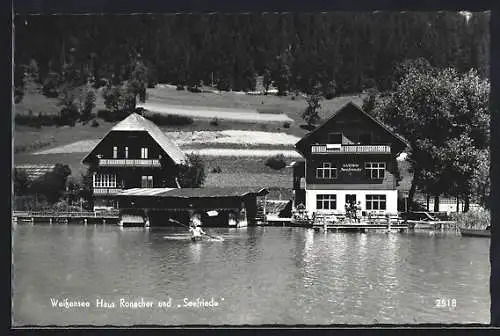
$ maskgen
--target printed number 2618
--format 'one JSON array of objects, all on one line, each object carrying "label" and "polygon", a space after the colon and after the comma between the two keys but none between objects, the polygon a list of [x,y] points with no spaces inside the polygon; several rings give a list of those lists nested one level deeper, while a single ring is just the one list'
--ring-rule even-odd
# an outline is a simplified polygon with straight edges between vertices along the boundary
[{"label": "printed number 2618", "polygon": [[457,299],[436,299],[435,302],[435,307],[440,308],[456,308],[457,303],[456,300]]}]

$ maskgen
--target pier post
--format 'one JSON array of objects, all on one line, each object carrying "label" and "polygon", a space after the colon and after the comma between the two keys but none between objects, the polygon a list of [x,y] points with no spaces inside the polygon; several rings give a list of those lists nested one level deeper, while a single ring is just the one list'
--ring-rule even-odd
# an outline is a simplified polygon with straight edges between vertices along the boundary
[{"label": "pier post", "polygon": [[34,224],[34,217],[31,217],[31,224]]},{"label": "pier post", "polygon": [[84,224],[87,225],[87,218],[84,218]]},{"label": "pier post", "polygon": [[106,222],[106,219],[103,218],[103,223],[105,226]]},{"label": "pier post", "polygon": [[52,225],[53,221],[51,217],[49,220],[50,225]]}]

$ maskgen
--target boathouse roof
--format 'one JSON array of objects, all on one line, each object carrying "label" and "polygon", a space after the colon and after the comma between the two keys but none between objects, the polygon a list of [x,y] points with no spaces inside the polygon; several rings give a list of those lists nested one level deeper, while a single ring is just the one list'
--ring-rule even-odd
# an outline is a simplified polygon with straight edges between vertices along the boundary
[{"label": "boathouse roof", "polygon": [[[181,150],[156,124],[144,117],[134,112],[114,126],[101,141],[103,141],[109,133],[117,131],[121,132],[124,131],[142,131],[147,132],[176,164],[181,164],[187,161],[185,154]],[[85,161],[89,157],[98,145],[98,143],[87,156],[82,160]]]},{"label": "boathouse roof", "polygon": [[263,188],[259,189],[255,189],[242,187],[204,187],[200,188],[134,188],[125,190],[118,194],[118,196],[127,196],[150,197],[160,197],[165,198],[169,197],[176,198],[202,198],[235,197],[243,197],[249,194],[254,194],[258,196],[263,196],[268,194],[268,190]]}]

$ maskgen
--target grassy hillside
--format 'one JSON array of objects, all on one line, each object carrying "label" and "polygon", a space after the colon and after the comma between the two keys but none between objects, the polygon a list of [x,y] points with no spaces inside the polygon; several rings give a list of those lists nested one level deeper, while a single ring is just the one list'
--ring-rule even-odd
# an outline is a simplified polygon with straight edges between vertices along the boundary
[{"label": "grassy hillside", "polygon": [[[207,131],[238,130],[280,132],[302,137],[307,132],[299,126],[304,123],[300,116],[307,105],[303,97],[256,96],[228,92],[218,93],[193,93],[186,91],[178,91],[170,87],[160,87],[148,90],[149,99],[169,105],[202,106],[224,108],[256,109],[262,113],[284,113],[295,121],[288,127],[278,124],[266,124],[228,120],[220,120],[217,126],[211,124],[209,120],[195,119],[193,124],[185,126],[161,126],[162,131]],[[43,127],[39,129],[25,126],[15,126],[14,139],[14,147],[18,150],[13,159],[16,164],[29,163],[63,163],[69,165],[75,177],[79,178],[86,168],[81,162],[86,153],[44,154],[36,155],[32,153],[45,149],[63,146],[80,140],[95,140],[101,138],[115,125],[99,119],[99,127],[91,127],[90,123],[86,124],[78,123],[73,127]],[[277,171],[265,166],[265,157],[204,157],[207,175],[205,186],[232,186],[265,187],[273,190],[272,197],[285,199],[291,197],[292,170],[287,168]],[[35,116],[39,113],[55,115],[60,112],[56,99],[47,98],[37,93],[27,94],[20,103],[15,105],[15,113],[26,114],[30,109]],[[361,102],[360,96],[344,96],[329,100],[323,100],[320,116],[325,119],[334,111],[340,108],[349,101]],[[284,146],[231,144],[207,144],[208,147],[223,148],[273,148],[294,149]],[[404,170],[400,189],[409,189],[410,177]],[[100,95],[95,110],[103,108],[102,99]],[[212,173],[212,168],[221,167],[221,173]],[[193,143],[187,147],[197,148],[201,145]],[[35,148],[30,148],[34,143],[39,143]]]}]

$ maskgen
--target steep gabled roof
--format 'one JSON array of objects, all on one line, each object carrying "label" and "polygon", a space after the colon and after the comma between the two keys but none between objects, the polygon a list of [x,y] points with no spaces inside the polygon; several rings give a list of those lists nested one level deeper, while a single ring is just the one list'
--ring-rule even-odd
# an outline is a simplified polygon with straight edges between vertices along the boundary
[{"label": "steep gabled roof", "polygon": [[[179,147],[162,132],[153,122],[136,113],[131,113],[128,117],[121,121],[112,128],[101,141],[102,142],[112,131],[146,131],[158,144],[164,151],[176,164],[180,164],[186,162],[186,157]],[[84,161],[89,157],[99,144],[99,142],[83,160]]]},{"label": "steep gabled roof", "polygon": [[348,108],[352,108],[353,107],[359,111],[365,116],[374,122],[387,132],[394,138],[399,142],[400,142],[403,147],[409,147],[409,143],[402,137],[395,133],[386,125],[380,121],[364,111],[361,107],[356,104],[352,102],[349,102],[341,108],[334,112],[331,117],[326,120],[320,125],[312,131],[307,134],[300,140],[294,145],[297,150],[305,141],[325,127],[329,122],[340,114],[340,113]]}]

